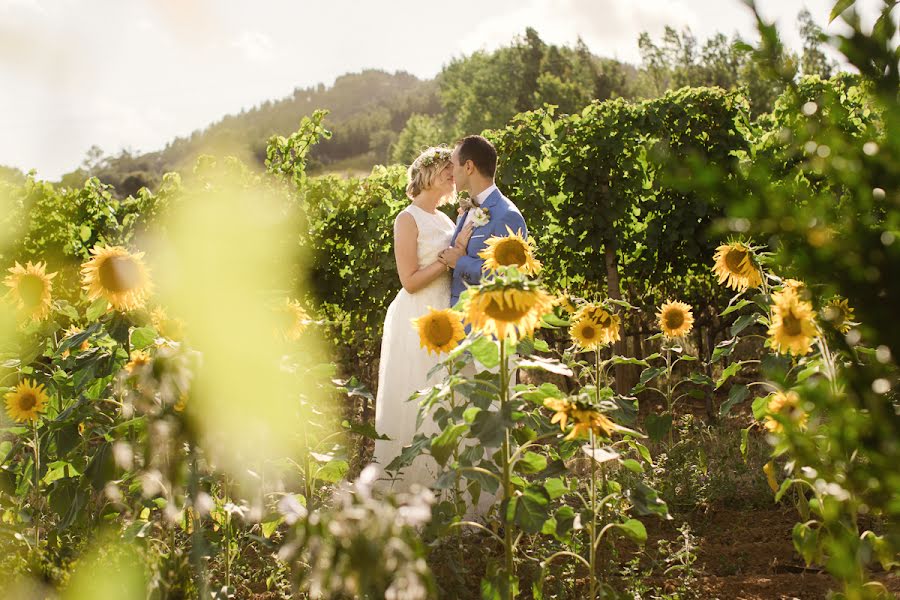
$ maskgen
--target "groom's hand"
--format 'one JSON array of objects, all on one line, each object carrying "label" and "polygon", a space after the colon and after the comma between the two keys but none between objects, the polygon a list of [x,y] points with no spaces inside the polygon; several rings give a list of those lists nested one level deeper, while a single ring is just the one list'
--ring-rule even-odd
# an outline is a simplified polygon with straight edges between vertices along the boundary
[{"label": "groom's hand", "polygon": [[442,260],[451,268],[455,268],[457,262],[459,258],[465,254],[465,250],[464,250],[455,246],[444,250],[442,253]]}]

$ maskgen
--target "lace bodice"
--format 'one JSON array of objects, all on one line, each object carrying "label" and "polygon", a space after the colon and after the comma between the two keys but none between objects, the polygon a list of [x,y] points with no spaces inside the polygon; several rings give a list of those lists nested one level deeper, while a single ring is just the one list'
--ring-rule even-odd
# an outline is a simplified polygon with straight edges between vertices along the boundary
[{"label": "lace bodice", "polygon": [[414,217],[418,231],[417,245],[418,267],[423,268],[437,260],[439,252],[449,246],[455,227],[453,221],[439,210],[432,214],[412,204],[403,210]]}]

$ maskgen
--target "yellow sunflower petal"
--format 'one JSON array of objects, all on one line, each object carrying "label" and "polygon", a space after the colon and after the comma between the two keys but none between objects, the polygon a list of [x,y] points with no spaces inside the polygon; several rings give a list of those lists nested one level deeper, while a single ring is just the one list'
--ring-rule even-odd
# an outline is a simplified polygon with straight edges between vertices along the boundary
[{"label": "yellow sunflower petal", "polygon": [[25,318],[37,321],[45,319],[50,314],[52,297],[52,279],[57,273],[46,273],[46,265],[43,261],[35,264],[29,262],[24,266],[16,262],[14,267],[8,269],[9,274],[3,281],[9,289],[7,297],[13,301],[20,312]]},{"label": "yellow sunflower petal", "polygon": [[773,293],[772,321],[768,333],[771,346],[776,352],[800,356],[807,354],[811,349],[813,342],[817,335],[814,319],[815,314],[810,303],[800,299],[796,291],[791,288],[787,288],[781,292]]},{"label": "yellow sunflower petal", "polygon": [[754,258],[752,249],[745,244],[738,242],[732,242],[719,246],[714,257],[715,263],[713,267],[714,273],[719,277],[719,283],[737,291],[741,291],[750,287],[759,287],[762,283],[761,275]]},{"label": "yellow sunflower petal", "polygon": [[461,314],[451,309],[437,310],[429,307],[429,312],[421,317],[412,320],[413,326],[417,329],[420,339],[420,345],[430,353],[438,354],[444,352],[451,352],[465,337]]},{"label": "yellow sunflower petal", "polygon": [[688,333],[692,328],[694,321],[691,308],[688,304],[678,301],[669,301],[661,306],[657,315],[659,324],[664,336],[670,339],[680,337]]},{"label": "yellow sunflower petal", "polygon": [[39,414],[44,410],[48,397],[43,384],[37,384],[34,380],[25,379],[18,384],[14,390],[5,394],[7,412],[12,419],[17,422],[35,421],[39,418]]},{"label": "yellow sunflower petal", "polygon": [[147,268],[143,261],[143,252],[133,253],[120,246],[106,246],[98,245],[91,250],[92,258],[81,266],[83,288],[91,301],[104,297],[116,311],[130,311],[143,307],[152,290],[152,286]]},{"label": "yellow sunflower petal", "polygon": [[524,273],[530,275],[537,275],[542,268],[541,263],[534,258],[534,243],[532,238],[525,239],[520,232],[515,233],[507,226],[508,235],[503,237],[493,236],[485,242],[485,247],[478,255],[485,260],[483,269],[487,271],[496,271],[500,268],[514,266]]}]

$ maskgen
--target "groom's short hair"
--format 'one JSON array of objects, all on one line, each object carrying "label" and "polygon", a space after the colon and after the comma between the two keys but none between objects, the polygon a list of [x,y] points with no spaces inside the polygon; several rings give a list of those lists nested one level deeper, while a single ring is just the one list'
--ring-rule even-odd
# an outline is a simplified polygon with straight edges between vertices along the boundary
[{"label": "groom's short hair", "polygon": [[493,178],[496,172],[497,160],[497,154],[496,150],[491,142],[482,136],[478,135],[471,135],[461,138],[457,143],[459,160],[461,165],[465,165],[466,161],[471,160],[476,168],[482,175]]}]

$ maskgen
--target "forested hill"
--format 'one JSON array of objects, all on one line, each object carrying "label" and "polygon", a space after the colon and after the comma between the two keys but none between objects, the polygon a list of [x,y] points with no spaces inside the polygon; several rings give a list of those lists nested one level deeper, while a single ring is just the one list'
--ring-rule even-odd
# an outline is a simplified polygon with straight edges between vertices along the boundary
[{"label": "forested hill", "polygon": [[[460,135],[505,125],[514,114],[550,103],[558,106],[559,113],[579,111],[594,99],[655,97],[677,87],[713,85],[744,89],[756,113],[766,112],[782,90],[780,84],[767,77],[754,60],[750,48],[739,39],[722,34],[698,41],[690,31],[667,28],[662,39],[654,40],[642,33],[638,41],[643,59],[639,67],[595,55],[580,41],[571,47],[545,43],[531,27],[507,45],[491,52],[480,51],[450,60],[433,80],[422,80],[408,73],[371,70],[339,76],[332,85],[298,89],[290,96],[230,115],[187,138],[177,138],[160,151],[137,155],[126,152],[106,157],[99,148],[91,148],[81,167],[62,177],[62,185],[78,188],[89,175],[115,186],[117,193],[125,197],[144,186],[154,189],[165,172],[190,169],[199,154],[236,155],[249,164],[263,165],[267,139],[274,134],[288,135],[294,131],[303,117],[322,107],[330,112],[325,124],[334,134],[314,148],[309,172],[367,173],[375,163],[408,162],[422,146],[451,141]],[[830,75],[834,68],[821,51],[821,32],[805,10],[798,15],[804,46],[801,55],[783,51],[784,68],[796,74]]]}]

